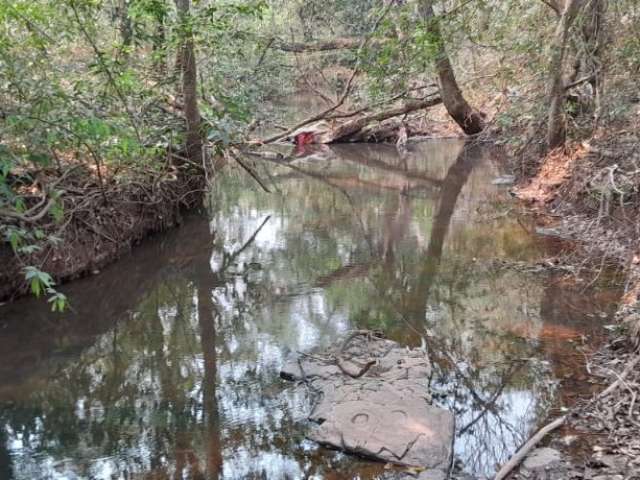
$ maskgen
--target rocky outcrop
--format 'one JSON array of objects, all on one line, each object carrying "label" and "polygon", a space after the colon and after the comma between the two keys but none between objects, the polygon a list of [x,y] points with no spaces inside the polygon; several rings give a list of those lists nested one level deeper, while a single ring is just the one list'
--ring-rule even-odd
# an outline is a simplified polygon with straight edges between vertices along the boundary
[{"label": "rocky outcrop", "polygon": [[429,385],[432,369],[426,353],[418,349],[407,349],[392,341],[380,338],[369,332],[355,332],[349,336],[343,345],[313,354],[301,354],[290,360],[284,367],[280,375],[285,379],[305,382],[316,394],[316,402],[309,416],[313,424],[308,437],[320,444],[351,453],[395,464],[421,468],[446,474],[451,466],[454,434],[454,418],[451,412],[432,406]]}]

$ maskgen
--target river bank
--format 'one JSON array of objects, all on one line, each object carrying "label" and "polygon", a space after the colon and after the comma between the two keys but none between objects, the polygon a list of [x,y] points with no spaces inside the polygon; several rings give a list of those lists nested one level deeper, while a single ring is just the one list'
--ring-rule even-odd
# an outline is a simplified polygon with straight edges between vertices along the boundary
[{"label": "river bank", "polygon": [[525,479],[636,479],[640,473],[639,455],[640,413],[636,401],[640,386],[636,365],[640,323],[638,295],[640,291],[640,247],[638,231],[640,223],[640,200],[637,177],[639,156],[637,126],[628,123],[587,140],[569,143],[566,148],[536,156],[536,147],[519,156],[516,171],[521,176],[513,194],[541,218],[541,231],[576,243],[577,251],[563,260],[595,281],[600,277],[616,271],[624,286],[624,293],[618,303],[615,324],[609,326],[609,339],[604,347],[585,360],[591,383],[601,386],[593,396],[584,398],[569,410],[566,425],[540,443],[553,448],[534,451],[512,478]]},{"label": "river bank", "polygon": [[[42,170],[33,174],[38,180],[33,186],[55,184],[57,189],[59,213],[55,219],[47,212],[36,219],[8,218],[9,225],[24,226],[39,233],[26,248],[19,244],[13,245],[9,242],[0,244],[0,301],[15,299],[29,292],[30,286],[24,275],[25,266],[34,266],[52,277],[57,286],[81,277],[97,273],[108,264],[112,263],[148,236],[171,228],[181,223],[181,213],[202,204],[206,176],[198,169],[174,166],[169,163],[144,170],[135,169],[112,173],[105,169],[97,175],[96,170],[81,162],[65,164],[57,169]],[[34,205],[39,195],[33,195]]]}]

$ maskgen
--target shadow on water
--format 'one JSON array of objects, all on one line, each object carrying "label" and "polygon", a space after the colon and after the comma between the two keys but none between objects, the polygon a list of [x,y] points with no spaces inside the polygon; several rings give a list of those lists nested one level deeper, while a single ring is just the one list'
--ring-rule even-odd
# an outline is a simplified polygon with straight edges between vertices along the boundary
[{"label": "shadow on water", "polygon": [[510,209],[505,190],[491,184],[501,171],[494,151],[453,142],[418,143],[400,155],[393,146],[351,145],[319,148],[286,164],[270,164],[266,177],[278,194],[261,193],[244,173],[228,170],[210,193],[214,209],[209,218],[191,217],[180,230],[152,240],[102,274],[67,286],[74,310],[63,316],[50,314],[42,302],[26,299],[0,308],[0,479],[95,479],[380,478],[385,466],[324,450],[303,439],[309,399],[305,389],[280,382],[277,372],[289,353],[330,345],[354,328],[375,328],[408,345],[426,343],[437,372],[432,385],[437,403],[457,413],[456,459],[468,473],[489,476],[555,408],[572,403],[580,392],[588,391],[583,372],[584,355],[597,345],[601,325],[611,315],[618,291],[605,288],[584,289],[578,281],[556,274],[544,275],[495,266],[501,261],[534,261],[544,256],[550,246],[527,233]]}]

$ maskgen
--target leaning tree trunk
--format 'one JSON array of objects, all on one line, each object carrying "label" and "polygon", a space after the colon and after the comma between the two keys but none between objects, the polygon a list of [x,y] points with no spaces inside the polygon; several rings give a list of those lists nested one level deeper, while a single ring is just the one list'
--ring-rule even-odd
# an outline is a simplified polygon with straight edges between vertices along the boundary
[{"label": "leaning tree trunk", "polygon": [[447,53],[438,22],[433,10],[433,0],[420,0],[418,4],[418,10],[422,21],[426,24],[426,28],[431,32],[437,44],[437,56],[435,64],[438,77],[441,96],[443,102],[449,114],[465,133],[469,135],[480,133],[485,127],[484,115],[470,106],[464,97],[455,77],[454,71]]},{"label": "leaning tree trunk", "polygon": [[198,105],[197,88],[197,68],[195,54],[195,49],[192,32],[188,28],[184,29],[187,20],[190,14],[190,0],[175,0],[176,5],[183,28],[179,56],[180,57],[179,66],[182,79],[181,91],[184,103],[184,111],[186,122],[186,140],[185,144],[187,156],[190,160],[201,165],[203,144],[201,132],[201,117]]},{"label": "leaning tree trunk", "polygon": [[550,69],[549,98],[549,104],[547,134],[547,145],[549,149],[554,149],[564,145],[566,137],[566,120],[565,110],[566,88],[563,79],[563,74],[570,28],[583,0],[567,0],[565,7],[560,18],[553,43],[551,47],[552,51]]},{"label": "leaning tree trunk", "polygon": [[588,4],[585,14],[585,19],[582,30],[585,46],[586,53],[584,63],[586,68],[591,70],[593,77],[590,81],[595,99],[594,123],[596,130],[598,127],[602,109],[602,97],[604,84],[605,70],[605,65],[602,58],[606,35],[605,28],[605,16],[608,6],[608,0],[591,0]]}]

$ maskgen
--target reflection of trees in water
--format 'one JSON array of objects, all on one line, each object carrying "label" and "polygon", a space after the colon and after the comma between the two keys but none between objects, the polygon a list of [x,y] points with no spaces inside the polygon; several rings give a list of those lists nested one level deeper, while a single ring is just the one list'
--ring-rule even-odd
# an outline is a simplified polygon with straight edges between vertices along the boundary
[{"label": "reflection of trees in water", "polygon": [[[78,305],[80,318],[72,329],[93,315],[98,317],[75,348],[84,352],[46,381],[42,389],[16,408],[5,409],[4,425],[31,438],[29,450],[54,459],[73,458],[79,471],[92,459],[105,458],[111,470],[140,478],[170,478],[181,473],[203,478],[257,476],[294,478],[326,471],[328,459],[318,452],[301,452],[291,426],[302,417],[307,400],[304,392],[283,388],[273,381],[287,350],[303,349],[331,339],[353,326],[383,328],[392,336],[414,344],[424,335],[437,372],[433,385],[439,401],[456,412],[458,421],[458,453],[471,470],[490,473],[522,440],[550,397],[549,372],[541,363],[517,360],[538,355],[535,345],[507,331],[495,332],[518,322],[539,326],[540,290],[526,277],[487,271],[473,261],[476,226],[460,226],[461,200],[481,151],[467,146],[457,157],[427,171],[415,157],[399,158],[392,148],[365,152],[355,147],[339,154],[349,160],[339,165],[301,164],[273,174],[284,195],[267,196],[249,191],[235,178],[215,192],[213,222],[217,235],[213,239],[206,221],[187,224],[169,253],[150,255],[146,269],[136,264],[106,288],[118,306],[90,304],[105,295],[92,292],[86,305]],[[37,470],[30,461],[17,455],[13,472]],[[516,307],[527,302],[536,316],[518,312]],[[0,436],[0,468],[11,468],[3,457],[3,442]]]},{"label": "reflection of trees in water", "polygon": [[[350,154],[347,146],[344,156],[354,163],[371,166],[388,174],[404,173],[405,183],[395,182],[396,196],[387,196],[381,223],[361,221],[364,238],[374,239],[371,258],[360,264],[343,265],[318,279],[317,285],[342,291],[348,290],[367,299],[360,302],[353,298],[341,297],[341,301],[351,306],[350,317],[358,326],[381,327],[411,341],[411,337],[426,336],[428,349],[439,373],[434,383],[435,390],[441,394],[440,402],[456,412],[458,420],[458,451],[466,467],[472,471],[490,475],[527,437],[538,418],[543,418],[552,398],[553,385],[548,383],[551,372],[541,363],[531,360],[524,363],[520,358],[535,355],[535,346],[507,331],[501,333],[486,329],[499,328],[504,319],[496,318],[498,324],[485,323],[486,313],[477,308],[484,305],[492,310],[505,301],[499,297],[511,298],[509,315],[525,301],[540,303],[540,296],[529,299],[531,278],[515,281],[503,272],[488,272],[472,261],[473,251],[449,251],[445,261],[443,255],[460,195],[483,151],[479,148],[466,146],[450,166],[443,179],[433,183],[439,190],[437,206],[429,232],[427,245],[417,263],[415,252],[407,252],[416,199],[408,194],[412,179],[406,165]],[[366,207],[353,202],[354,216],[366,218]],[[368,183],[351,181],[353,188],[367,189]],[[374,288],[362,288],[353,283],[359,278]],[[529,319],[522,313],[519,321],[539,323],[539,318]],[[381,227],[382,235],[370,230]]]},{"label": "reflection of trees in water", "polygon": [[[479,148],[467,146],[462,150],[442,181],[440,195],[423,261],[412,272],[409,280],[404,280],[410,287],[400,289],[397,313],[409,329],[427,340],[427,347],[440,374],[433,386],[443,394],[443,403],[456,412],[458,420],[458,438],[465,443],[464,460],[465,466],[473,471],[491,473],[519,444],[526,435],[530,426],[527,420],[513,426],[514,418],[519,421],[517,407],[501,399],[521,366],[505,356],[503,365],[490,366],[480,359],[481,352],[464,348],[462,338],[454,336],[439,337],[426,331],[437,332],[424,316],[430,305],[447,305],[448,317],[435,320],[451,322],[459,335],[469,328],[457,321],[465,314],[465,301],[460,298],[466,296],[474,281],[474,267],[468,258],[449,258],[445,274],[440,274],[445,243],[460,194],[481,154]],[[394,278],[398,275],[386,275],[385,278]],[[465,435],[473,439],[460,439]]]},{"label": "reflection of trees in water", "polygon": [[[13,468],[8,459],[0,458],[0,467],[28,478],[28,471],[43,473],[48,459],[74,458],[68,467],[84,477],[90,468],[136,476],[146,472],[154,478],[168,478],[184,470],[189,478],[218,478],[222,471],[223,444],[216,391],[218,364],[216,349],[220,343],[215,323],[221,319],[215,291],[229,289],[238,301],[234,288],[242,284],[247,294],[242,303],[251,304],[248,273],[228,275],[226,270],[236,268],[238,257],[253,242],[254,236],[239,250],[225,255],[219,270],[213,273],[210,267],[211,241],[203,242],[203,238],[211,239],[206,222],[198,222],[186,242],[178,247],[173,260],[179,265],[178,269],[163,269],[157,283],[136,307],[136,315],[97,338],[96,343],[72,363],[61,370],[58,376],[46,379],[45,388],[40,394],[34,394],[22,406],[6,409],[1,419],[9,431],[26,439],[29,454],[17,457]],[[254,455],[269,449],[271,432],[277,431],[274,418],[268,417],[258,420],[259,428],[253,437],[234,426],[233,438],[227,438],[225,462],[229,462],[233,469],[235,444],[247,444]],[[248,392],[232,378],[220,378],[225,383],[235,383],[223,389],[226,396],[232,394],[243,403],[264,402],[265,383],[272,383],[272,371],[268,379],[258,377]],[[255,458],[241,467],[260,468],[260,460]],[[246,343],[247,350],[260,348],[254,343]],[[203,250],[201,243],[210,245]],[[221,350],[230,351],[226,344]],[[258,411],[253,404],[249,410]],[[246,356],[255,357],[255,351]]]},{"label": "reflection of trees in water", "polygon": [[204,369],[202,393],[203,397],[203,411],[205,428],[206,448],[206,462],[205,479],[217,479],[221,472],[223,462],[222,455],[222,447],[220,437],[220,428],[216,392],[217,361],[216,354],[216,333],[215,322],[219,315],[217,307],[212,296],[217,283],[211,271],[209,263],[199,262],[198,267],[198,281],[197,285],[198,297],[198,319],[200,330],[200,337],[204,360]]},{"label": "reflection of trees in water", "polygon": [[[4,479],[9,480],[13,477],[13,468],[11,455],[8,448],[7,443],[7,434],[4,428],[0,428],[0,478]],[[0,421],[2,425],[5,425],[1,414],[0,417]]]},{"label": "reflection of trees in water", "polygon": [[473,169],[474,163],[478,161],[480,151],[478,147],[468,147],[463,148],[454,164],[450,168],[443,182],[437,210],[433,222],[431,234],[422,267],[419,272],[415,284],[412,288],[412,293],[408,295],[403,308],[409,313],[414,320],[419,320],[424,313],[432,287],[436,280],[438,271],[441,261],[446,237],[450,227],[452,217],[456,207],[457,200]]}]

